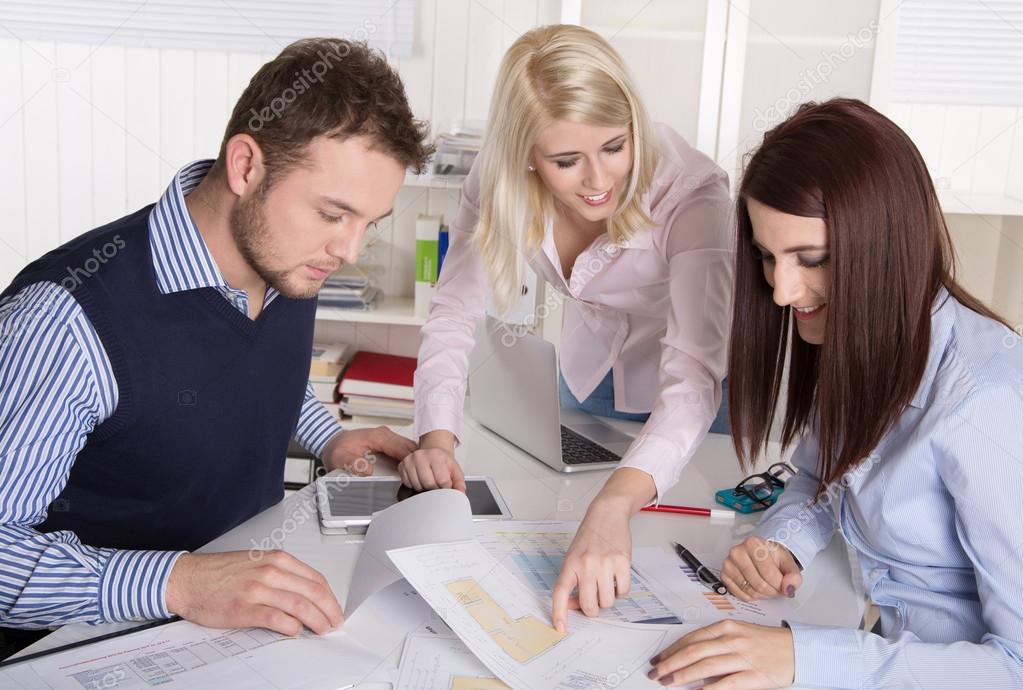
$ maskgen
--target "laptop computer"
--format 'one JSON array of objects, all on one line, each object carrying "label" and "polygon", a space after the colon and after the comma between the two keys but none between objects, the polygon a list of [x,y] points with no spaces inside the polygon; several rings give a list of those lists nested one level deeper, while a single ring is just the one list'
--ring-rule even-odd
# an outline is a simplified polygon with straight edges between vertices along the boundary
[{"label": "laptop computer", "polygon": [[554,469],[565,472],[605,469],[616,465],[633,441],[632,437],[591,415],[576,409],[561,408],[559,397],[559,379],[557,353],[553,344],[529,333],[523,333],[491,316],[487,316],[478,329],[475,347],[470,357],[469,406],[473,418],[485,427]]}]

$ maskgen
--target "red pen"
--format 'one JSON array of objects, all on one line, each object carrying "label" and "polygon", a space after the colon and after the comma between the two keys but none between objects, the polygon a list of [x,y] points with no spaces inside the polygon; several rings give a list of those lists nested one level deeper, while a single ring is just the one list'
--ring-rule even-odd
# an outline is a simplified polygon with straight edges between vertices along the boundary
[{"label": "red pen", "polygon": [[644,511],[691,515],[715,518],[734,519],[735,512],[731,510],[723,510],[664,504],[644,506],[641,510]]}]

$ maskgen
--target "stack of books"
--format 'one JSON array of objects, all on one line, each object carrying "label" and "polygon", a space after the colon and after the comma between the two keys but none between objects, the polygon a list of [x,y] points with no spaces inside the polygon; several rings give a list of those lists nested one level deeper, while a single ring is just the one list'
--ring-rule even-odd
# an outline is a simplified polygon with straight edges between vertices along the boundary
[{"label": "stack of books", "polygon": [[338,403],[338,398],[335,392],[338,378],[345,366],[350,345],[344,344],[335,345],[314,343],[312,351],[309,380],[319,401],[329,405]]},{"label": "stack of books", "polygon": [[407,425],[413,418],[413,378],[416,365],[416,358],[361,351],[355,354],[341,378],[339,386],[342,413],[352,417],[354,422],[378,424]]},{"label": "stack of books", "polygon": [[355,267],[346,265],[327,279],[319,292],[318,304],[322,306],[361,311],[372,310],[379,293],[377,288],[370,285],[368,278]]}]

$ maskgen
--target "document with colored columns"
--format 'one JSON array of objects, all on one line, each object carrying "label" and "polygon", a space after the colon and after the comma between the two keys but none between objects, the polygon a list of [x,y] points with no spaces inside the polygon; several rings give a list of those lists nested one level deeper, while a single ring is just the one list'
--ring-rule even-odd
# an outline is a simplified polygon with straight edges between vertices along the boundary
[{"label": "document with colored columns", "polygon": [[645,676],[649,660],[667,641],[676,637],[685,626],[637,625],[588,618],[574,611],[570,612],[567,632],[560,633],[550,626],[549,601],[542,600],[503,566],[477,541],[460,542],[408,547],[387,552],[393,563],[477,658],[498,678],[514,690],[600,688],[632,687],[634,681]]}]

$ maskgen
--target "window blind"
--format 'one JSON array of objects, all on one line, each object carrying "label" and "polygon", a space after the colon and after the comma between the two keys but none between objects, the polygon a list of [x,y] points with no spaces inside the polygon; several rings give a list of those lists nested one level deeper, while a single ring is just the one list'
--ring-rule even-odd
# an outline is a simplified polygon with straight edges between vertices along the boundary
[{"label": "window blind", "polygon": [[296,39],[306,37],[331,37],[364,40],[393,58],[412,55],[414,33],[414,0],[147,0],[4,0],[0,5],[0,24],[8,34],[24,40],[44,40],[159,48],[178,48],[238,52],[275,53]]},{"label": "window blind", "polygon": [[900,16],[896,42],[896,55],[891,87],[891,100],[902,102],[1023,106],[1023,0],[905,0],[900,7]]}]

